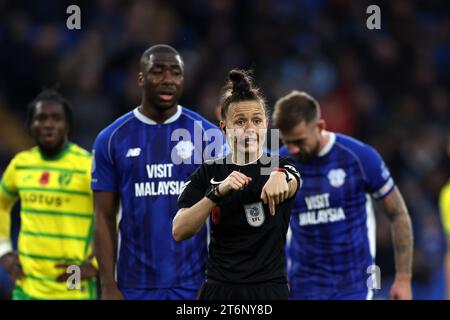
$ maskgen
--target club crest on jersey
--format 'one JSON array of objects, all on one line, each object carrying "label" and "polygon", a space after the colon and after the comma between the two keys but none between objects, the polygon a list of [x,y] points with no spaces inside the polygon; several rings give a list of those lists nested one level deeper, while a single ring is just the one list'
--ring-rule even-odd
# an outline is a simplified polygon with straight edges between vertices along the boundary
[{"label": "club crest on jersey", "polygon": [[179,141],[175,147],[177,154],[180,158],[184,160],[190,158],[194,149],[194,146],[192,142],[190,141]]},{"label": "club crest on jersey", "polygon": [[327,175],[330,185],[336,188],[341,187],[345,182],[346,174],[344,170],[340,168],[338,169],[333,169],[329,171],[328,176]]},{"label": "club crest on jersey", "polygon": [[72,179],[72,174],[68,172],[63,172],[65,173],[60,174],[58,180],[59,184],[61,187],[65,187],[69,185]]},{"label": "club crest on jersey", "polygon": [[265,220],[265,216],[263,207],[262,202],[258,202],[256,203],[255,203],[244,205],[244,208],[247,220],[250,226],[255,227],[259,227],[263,224]]}]

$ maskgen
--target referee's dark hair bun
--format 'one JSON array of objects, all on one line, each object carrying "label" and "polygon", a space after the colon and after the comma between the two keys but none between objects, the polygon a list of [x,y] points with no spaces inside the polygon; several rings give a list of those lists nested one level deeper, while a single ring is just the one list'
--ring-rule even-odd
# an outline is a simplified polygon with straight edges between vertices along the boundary
[{"label": "referee's dark hair bun", "polygon": [[229,76],[232,86],[232,95],[234,95],[242,99],[251,98],[251,96],[254,100],[254,94],[252,94],[251,89],[251,81],[245,70],[234,69],[230,71]]},{"label": "referee's dark hair bun", "polygon": [[238,69],[232,69],[228,75],[228,81],[226,86],[225,86],[223,95],[221,101],[221,113],[222,119],[225,119],[228,108],[231,103],[248,100],[257,100],[265,110],[265,103],[264,99],[261,95],[258,88],[253,85],[253,81],[250,72],[244,70]]}]

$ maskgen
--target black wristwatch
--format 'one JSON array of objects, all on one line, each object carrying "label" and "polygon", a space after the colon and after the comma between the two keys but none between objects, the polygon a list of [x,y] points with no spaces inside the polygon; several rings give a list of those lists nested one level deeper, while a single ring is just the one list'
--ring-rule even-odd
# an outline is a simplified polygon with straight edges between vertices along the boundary
[{"label": "black wristwatch", "polygon": [[205,196],[206,197],[213,201],[213,202],[218,203],[222,200],[222,198],[218,189],[219,185],[217,184],[212,184],[207,190]]}]

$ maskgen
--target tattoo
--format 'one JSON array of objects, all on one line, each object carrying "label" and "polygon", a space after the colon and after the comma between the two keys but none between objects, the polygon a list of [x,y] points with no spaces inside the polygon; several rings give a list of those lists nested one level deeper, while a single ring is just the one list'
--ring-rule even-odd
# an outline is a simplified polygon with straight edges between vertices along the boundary
[{"label": "tattoo", "polygon": [[391,229],[394,248],[396,271],[402,273],[406,273],[411,274],[412,270],[413,242],[412,226],[408,211],[402,196],[397,187],[389,195],[382,200],[382,205],[386,214],[391,222]]}]

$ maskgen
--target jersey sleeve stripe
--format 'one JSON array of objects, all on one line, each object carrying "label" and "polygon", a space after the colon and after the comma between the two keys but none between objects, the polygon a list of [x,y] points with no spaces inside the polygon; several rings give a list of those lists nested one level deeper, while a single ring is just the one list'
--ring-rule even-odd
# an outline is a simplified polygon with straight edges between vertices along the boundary
[{"label": "jersey sleeve stripe", "polygon": [[75,258],[59,257],[49,256],[43,255],[39,255],[31,254],[20,251],[17,253],[22,257],[40,260],[45,260],[58,262],[62,262],[71,263],[71,262],[76,263],[80,263],[83,261],[80,259]]},{"label": "jersey sleeve stripe", "polygon": [[85,158],[89,158],[92,156],[89,154],[90,153],[86,151],[86,153],[77,152],[77,151],[70,150],[68,153],[73,155],[78,156]]},{"label": "jersey sleeve stripe", "polygon": [[85,245],[83,250],[85,258],[86,257],[87,257],[88,250],[90,245],[91,245],[94,235],[94,223],[95,222],[91,221],[87,237],[85,237]]},{"label": "jersey sleeve stripe", "polygon": [[54,189],[47,188],[33,187],[21,187],[20,186],[19,191],[31,191],[50,192],[61,193],[77,195],[90,197],[92,193],[88,192],[72,190]]},{"label": "jersey sleeve stripe", "polygon": [[54,171],[66,173],[81,174],[85,174],[88,172],[85,170],[77,170],[61,168],[57,167],[41,166],[16,166],[16,170],[34,170],[39,171],[43,170],[50,171]]},{"label": "jersey sleeve stripe", "polygon": [[0,181],[0,186],[3,191],[8,195],[12,197],[17,197],[18,195],[18,193],[13,191],[6,187],[6,186],[3,181]]},{"label": "jersey sleeve stripe", "polygon": [[21,234],[33,237],[44,238],[49,238],[66,239],[71,240],[86,241],[87,239],[87,237],[74,236],[70,235],[59,234],[41,233],[33,232],[26,230],[21,230]]},{"label": "jersey sleeve stripe", "polygon": [[392,178],[391,178],[376,192],[372,193],[372,196],[377,200],[382,198],[388,194],[390,193],[390,192],[393,188],[395,184]]},{"label": "jersey sleeve stripe", "polygon": [[58,211],[42,210],[32,209],[26,208],[22,208],[20,213],[29,214],[41,214],[46,215],[65,216],[77,218],[92,219],[93,215],[92,213],[85,213],[65,212]]},{"label": "jersey sleeve stripe", "polygon": [[24,278],[31,279],[36,281],[51,282],[55,283],[59,283],[56,279],[51,277],[37,276],[29,274],[25,274],[24,277]]}]

